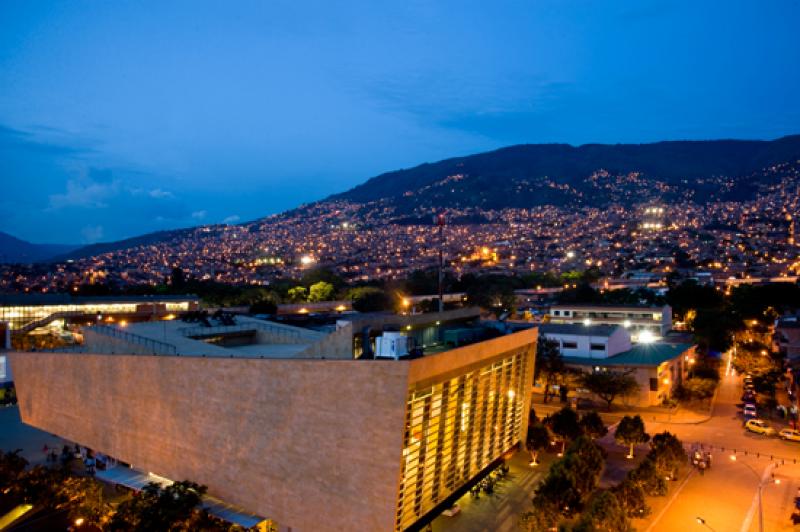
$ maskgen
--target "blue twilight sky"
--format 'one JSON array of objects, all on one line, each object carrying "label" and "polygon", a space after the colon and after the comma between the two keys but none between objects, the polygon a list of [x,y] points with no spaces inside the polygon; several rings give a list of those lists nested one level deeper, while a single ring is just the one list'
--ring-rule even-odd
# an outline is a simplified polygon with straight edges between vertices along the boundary
[{"label": "blue twilight sky", "polygon": [[705,1],[417,1],[304,2],[299,0],[126,2],[2,0],[0,8],[0,230],[36,242],[83,243],[122,238],[160,229],[258,218],[341,191],[384,171],[523,142],[643,142],[667,139],[735,138],[769,139],[800,131],[800,1]]}]

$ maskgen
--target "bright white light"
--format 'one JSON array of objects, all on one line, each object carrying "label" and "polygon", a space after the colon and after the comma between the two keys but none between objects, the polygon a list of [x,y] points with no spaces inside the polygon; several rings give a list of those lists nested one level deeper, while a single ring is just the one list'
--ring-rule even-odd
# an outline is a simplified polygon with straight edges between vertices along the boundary
[{"label": "bright white light", "polygon": [[302,265],[308,265],[313,263],[314,262],[314,258],[308,255],[303,255],[300,260]]},{"label": "bright white light", "polygon": [[583,324],[586,326],[590,326],[592,324],[592,320],[587,318],[583,320]]},{"label": "bright white light", "polygon": [[568,251],[566,255],[567,257],[567,258],[571,259],[575,257],[575,255],[574,251]]},{"label": "bright white light", "polygon": [[652,343],[656,340],[655,336],[650,330],[644,330],[639,333],[638,339],[639,343]]},{"label": "bright white light", "polygon": [[631,325],[631,321],[629,320],[624,320],[623,325],[625,328],[629,328]]}]

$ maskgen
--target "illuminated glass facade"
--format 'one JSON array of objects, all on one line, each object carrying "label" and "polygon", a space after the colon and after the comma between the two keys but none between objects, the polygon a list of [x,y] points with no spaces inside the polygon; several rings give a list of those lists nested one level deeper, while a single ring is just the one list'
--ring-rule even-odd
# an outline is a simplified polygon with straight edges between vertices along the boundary
[{"label": "illuminated glass facade", "polygon": [[81,301],[53,304],[0,304],[0,321],[5,321],[9,323],[12,330],[16,330],[34,322],[53,316],[55,318],[65,318],[96,315],[97,314],[134,314],[140,311],[145,305],[164,305],[166,312],[180,312],[190,310],[190,305],[196,304],[197,299],[171,300],[147,299],[129,301],[122,299],[118,301],[109,300],[103,301]]},{"label": "illuminated glass facade", "polygon": [[522,349],[517,352],[509,352],[492,359],[475,368],[463,368],[467,371],[422,387],[414,384],[408,393],[403,454],[396,520],[396,530],[403,530],[414,523],[460,487],[518,443],[526,410],[524,384],[527,364],[532,364],[532,358]]}]

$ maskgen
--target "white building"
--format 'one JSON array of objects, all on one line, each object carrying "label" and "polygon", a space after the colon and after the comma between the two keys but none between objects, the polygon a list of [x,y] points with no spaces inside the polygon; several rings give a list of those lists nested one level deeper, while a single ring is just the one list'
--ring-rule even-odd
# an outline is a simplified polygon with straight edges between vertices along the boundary
[{"label": "white building", "polygon": [[660,339],[672,328],[672,313],[670,305],[658,306],[635,305],[625,306],[595,305],[586,304],[559,304],[551,306],[549,313],[550,323],[559,324],[605,325],[622,326],[629,331],[633,342],[650,342]]},{"label": "white building", "polygon": [[550,323],[539,326],[540,334],[547,339],[558,342],[561,353],[564,357],[607,358],[631,349],[631,340],[630,333],[624,328],[620,326],[603,325],[559,324]]}]

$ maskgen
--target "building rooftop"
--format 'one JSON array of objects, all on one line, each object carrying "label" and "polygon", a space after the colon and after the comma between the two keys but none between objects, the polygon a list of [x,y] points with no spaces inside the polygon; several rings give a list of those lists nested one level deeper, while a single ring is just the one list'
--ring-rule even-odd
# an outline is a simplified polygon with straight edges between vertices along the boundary
[{"label": "building rooftop", "polygon": [[545,335],[550,334],[564,334],[582,336],[595,336],[610,337],[621,326],[615,325],[606,325],[600,324],[596,325],[570,324],[546,323],[539,326],[540,332]]},{"label": "building rooftop", "polygon": [[664,362],[674,359],[693,347],[693,344],[680,344],[653,343],[649,344],[636,344],[629,350],[607,358],[573,357],[563,357],[565,363],[577,365],[602,366],[657,366]]},{"label": "building rooftop", "polygon": [[32,306],[55,305],[78,305],[124,303],[150,303],[154,302],[199,301],[198,295],[121,295],[99,296],[74,296],[70,294],[58,293],[36,293],[34,294],[0,294],[0,306]]},{"label": "building rooftop", "polygon": [[115,347],[115,342],[107,340],[115,339],[126,344],[142,346],[159,354],[174,355],[255,358],[283,358],[304,357],[304,353],[315,344],[322,341],[329,335],[311,330],[237,315],[234,321],[224,322],[210,318],[205,322],[189,323],[179,320],[146,321],[111,327],[105,325],[87,328],[85,351],[104,352],[108,350],[124,352],[124,347]]},{"label": "building rooftop", "polygon": [[643,310],[660,310],[669,305],[626,305],[604,304],[596,304],[578,303],[574,304],[562,303],[551,305],[551,309],[600,309],[612,311]]}]

